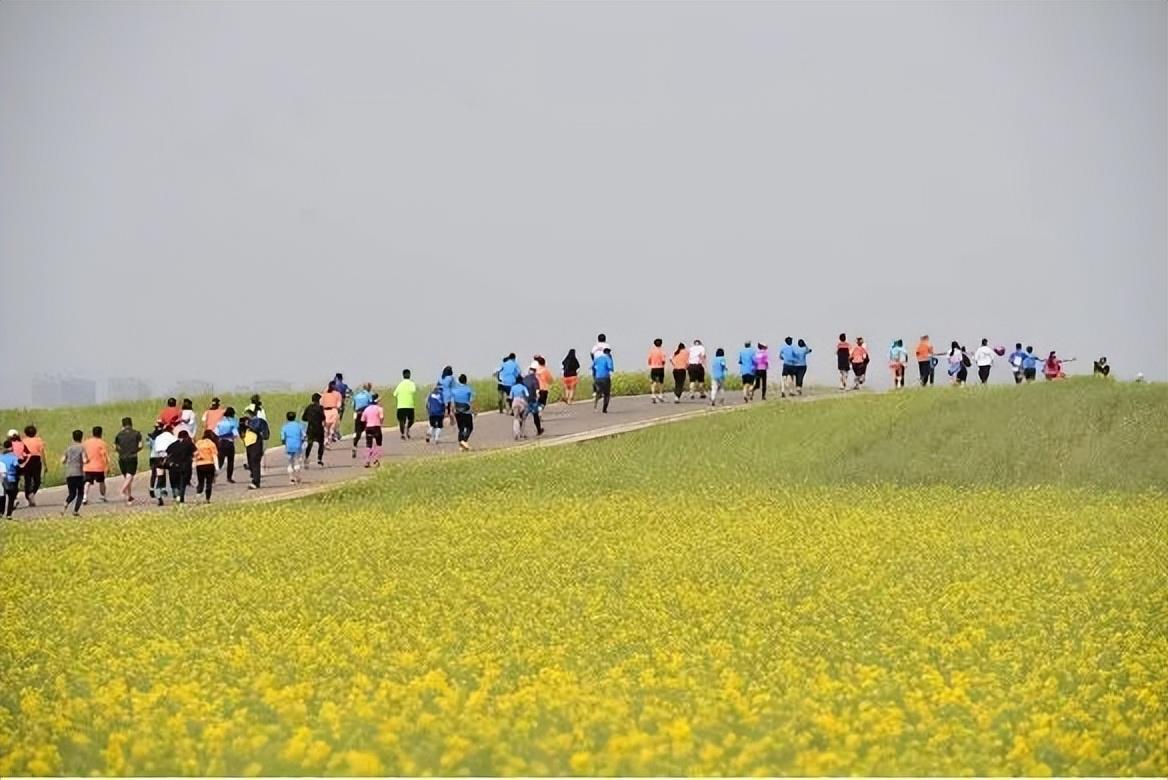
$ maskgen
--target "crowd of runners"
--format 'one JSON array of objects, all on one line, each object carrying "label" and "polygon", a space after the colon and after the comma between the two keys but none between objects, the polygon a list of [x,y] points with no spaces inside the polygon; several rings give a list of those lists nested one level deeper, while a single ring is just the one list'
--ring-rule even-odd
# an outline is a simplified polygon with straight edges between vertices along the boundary
[{"label": "crowd of runners", "polygon": [[[276,432],[258,394],[240,411],[216,399],[198,416],[190,399],[169,398],[145,435],[128,416],[114,436],[112,455],[101,426],[93,426],[89,436],[75,429],[61,459],[68,494],[62,511],[78,515],[96,486],[97,500],[108,502],[106,478],[113,475],[114,455],[120,476],[119,496],[131,505],[141,455],[145,453],[150,469],[148,490],[151,501],[185,503],[189,493],[209,503],[219,476],[234,484],[236,455],[243,454],[249,489],[260,488],[266,450],[273,435],[279,435],[288,480],[295,485],[314,459],[323,468],[325,448],[350,447],[352,459],[362,458],[366,469],[381,466],[386,411],[380,394],[368,383],[352,389],[339,372],[300,411],[286,411]],[[1005,348],[983,339],[972,354],[957,341],[939,352],[924,334],[913,351],[922,388],[934,384],[938,367],[944,362],[951,385],[964,385],[975,366],[980,384],[987,384],[996,359],[1005,357],[1016,383],[1063,379],[1063,361],[1052,350],[1043,358],[1019,342],[1007,358]],[[724,405],[731,369],[725,349],[718,347],[711,356],[700,339],[679,343],[668,355],[659,337],[650,344],[647,360],[651,403],[666,403],[667,369],[673,403],[681,403],[684,396]],[[514,353],[505,354],[493,375],[497,386],[497,412],[511,415],[514,440],[526,439],[529,418],[538,437],[546,432],[542,415],[556,379],[545,357],[536,353],[525,371]],[[45,444],[34,424],[7,433],[0,456],[4,516],[11,517],[18,504],[21,481],[26,502],[33,507],[48,467]],[[439,444],[448,424],[454,429],[458,446],[466,452],[474,430],[474,391],[466,377],[446,365],[425,396],[426,443]],[[771,356],[768,344],[747,340],[737,352],[736,363],[744,403],[767,398]],[[811,348],[804,339],[785,338],[777,353],[780,397],[802,396]],[[872,354],[861,336],[852,342],[841,332],[836,348],[839,390],[860,389],[865,383]],[[615,367],[612,347],[601,333],[589,353],[593,410],[608,413]],[[400,439],[411,440],[419,390],[407,368],[391,392]],[[572,348],[560,362],[563,404],[575,403],[581,364]],[[894,388],[904,388],[911,355],[899,338],[888,346],[888,364]],[[342,425],[349,406],[352,410],[352,444],[343,444]],[[1094,373],[1107,377],[1111,370],[1105,357],[1094,361]]]}]

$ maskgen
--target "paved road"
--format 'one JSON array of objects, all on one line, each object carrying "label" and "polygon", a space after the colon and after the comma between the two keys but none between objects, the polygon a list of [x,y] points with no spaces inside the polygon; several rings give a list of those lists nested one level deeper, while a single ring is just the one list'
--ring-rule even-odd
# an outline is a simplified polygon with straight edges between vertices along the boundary
[{"label": "paved road", "polygon": [[[698,415],[712,411],[708,401],[686,397],[679,403],[653,404],[648,396],[613,398],[607,415],[594,410],[590,399],[570,405],[555,404],[542,415],[546,433],[536,441],[533,424],[528,420],[528,441],[516,443],[512,435],[512,417],[494,412],[484,412],[475,417],[475,428],[471,443],[474,451],[491,450],[523,444],[545,444],[562,443],[625,430],[674,418]],[[350,431],[349,438],[327,450],[323,469],[312,462],[298,485],[290,484],[286,471],[286,461],[281,448],[269,448],[259,490],[247,489],[248,473],[242,468],[243,456],[237,456],[234,485],[225,481],[225,473],[220,474],[212,495],[212,503],[272,501],[309,493],[337,483],[366,476],[373,470],[363,468],[363,447],[355,460],[351,454],[351,419],[347,413],[345,428]],[[400,440],[391,408],[387,411],[382,469],[392,468],[396,462],[425,457],[465,457],[456,443],[456,430],[447,423],[440,445],[425,443],[426,424],[424,419],[413,427],[411,441]],[[100,502],[96,484],[90,488],[90,503],[81,509],[82,518],[96,514],[174,511],[169,497],[165,509],[148,498],[149,466],[135,479],[135,504],[127,505],[118,493],[122,482],[121,475],[107,478],[108,503]],[[59,516],[67,492],[63,485],[42,490],[38,495],[38,507],[28,507],[22,495],[13,519],[17,520]],[[742,406],[741,392],[730,392],[724,409]],[[831,390],[809,390],[804,400],[834,394]],[[202,498],[194,496],[193,487],[188,490],[188,505],[203,504]],[[766,404],[799,402],[780,399],[772,392]],[[276,437],[281,423],[272,425]]]}]

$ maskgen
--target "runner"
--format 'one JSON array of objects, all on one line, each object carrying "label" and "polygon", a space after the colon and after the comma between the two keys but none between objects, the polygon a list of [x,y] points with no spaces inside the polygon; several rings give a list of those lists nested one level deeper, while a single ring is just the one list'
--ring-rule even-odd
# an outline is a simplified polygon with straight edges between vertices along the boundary
[{"label": "runner", "polygon": [[[410,429],[414,423],[417,389],[416,385],[411,379],[411,373],[409,369],[405,369],[402,373],[403,380],[398,384],[393,393],[396,403],[396,414],[402,440],[410,439]],[[515,355],[511,354],[511,361],[513,364]]]},{"label": "runner", "polygon": [[215,433],[211,430],[205,430],[201,438],[196,443],[195,462],[196,486],[196,496],[203,494],[205,503],[210,503],[212,491],[216,476],[218,451]]},{"label": "runner", "polygon": [[742,380],[743,399],[747,404],[753,399],[755,380],[754,376],[756,351],[749,340],[744,343],[744,348],[739,352],[738,359],[739,368]]},{"label": "runner", "polygon": [[591,350],[591,358],[594,363],[605,350],[610,348],[605,333],[600,333],[597,337],[597,341],[593,346]]},{"label": "runner", "polygon": [[427,443],[439,444],[441,431],[443,427],[446,411],[446,405],[441,384],[435,384],[427,398],[426,405],[429,423],[425,439]]},{"label": "runner", "polygon": [[554,380],[552,373],[546,364],[546,359],[541,355],[535,355],[536,370],[536,374],[539,384],[539,390],[538,401],[541,409],[546,407],[549,399],[551,385],[553,384]]},{"label": "runner", "polygon": [[157,500],[159,507],[164,504],[163,496],[167,493],[167,455],[169,447],[177,441],[172,428],[157,426],[151,442],[151,481],[150,496]]},{"label": "runner", "polygon": [[1049,354],[1044,364],[1043,373],[1046,380],[1051,381],[1065,379],[1065,374],[1063,370],[1063,361],[1056,356],[1056,352],[1052,350]]},{"label": "runner", "polygon": [[[611,396],[612,384],[612,377],[615,371],[611,348],[605,347],[602,353],[593,363],[594,387],[594,398],[603,400],[601,412],[607,415]],[[594,412],[596,408],[596,401],[594,400]]]},{"label": "runner", "polygon": [[1022,365],[1024,379],[1028,384],[1036,380],[1039,358],[1035,355],[1033,346],[1027,345]]},{"label": "runner", "polygon": [[197,425],[195,413],[193,410],[193,401],[188,398],[182,400],[179,422],[176,425],[176,432],[185,430],[193,440],[196,431]]},{"label": "runner", "polygon": [[715,356],[711,364],[711,377],[712,381],[710,394],[711,406],[715,406],[718,401],[719,394],[722,394],[721,403],[725,406],[725,391],[728,372],[724,349],[720,347],[716,349]]},{"label": "runner", "polygon": [[84,442],[86,450],[87,460],[85,468],[85,492],[82,503],[87,505],[90,485],[94,483],[98,483],[101,501],[104,503],[108,501],[106,494],[106,477],[110,468],[108,447],[102,438],[103,431],[101,426],[93,426],[92,431],[92,436]]},{"label": "runner", "polygon": [[780,359],[782,364],[781,373],[781,397],[794,396],[795,392],[796,360],[795,351],[792,336],[784,337],[784,344],[780,349]]},{"label": "runner", "polygon": [[124,496],[127,504],[133,504],[134,500],[132,492],[134,480],[139,464],[139,454],[143,447],[143,439],[142,434],[134,429],[131,417],[126,417],[121,420],[122,428],[114,438],[114,444],[118,457],[119,470],[123,477],[123,481],[119,493]]},{"label": "runner", "polygon": [[254,393],[250,398],[250,404],[244,409],[245,416],[257,417],[267,422],[266,412],[263,407],[260,395]]},{"label": "runner", "polygon": [[840,390],[845,391],[848,389],[848,376],[850,371],[851,365],[850,357],[851,353],[851,346],[846,337],[846,333],[840,333],[836,349],[837,359],[837,368],[839,373],[840,383]]},{"label": "runner", "polygon": [[961,384],[962,381],[959,376],[963,369],[963,350],[960,346],[957,341],[952,341],[947,356],[948,365],[947,372],[951,379],[951,384],[955,386]]},{"label": "runner", "polygon": [[851,365],[851,370],[855,378],[853,390],[857,390],[865,383],[866,375],[866,371],[870,358],[867,348],[864,345],[864,339],[857,336],[855,345],[852,349],[849,357]]},{"label": "runner", "polygon": [[161,410],[156,420],[165,428],[176,426],[181,418],[181,412],[178,407],[178,402],[176,398],[172,397],[167,399],[165,407]]},{"label": "runner", "polygon": [[6,437],[3,443],[0,459],[0,483],[2,483],[4,514],[4,518],[11,518],[16,505],[19,488],[19,471],[20,457],[15,453],[13,444],[15,439]]},{"label": "runner", "polygon": [[803,392],[803,384],[807,369],[807,357],[813,350],[806,343],[803,339],[799,339],[796,346],[793,348],[794,368],[795,390],[798,395],[802,396]]},{"label": "runner", "polygon": [[[591,353],[593,385],[594,412],[602,395],[602,389],[596,385],[596,381],[598,377],[596,369],[596,363],[603,355],[608,354],[611,360],[611,349],[607,342],[606,334],[600,333],[597,338],[597,342],[592,346]],[[611,373],[608,381],[609,391],[611,394]]]},{"label": "runner", "polygon": [[[26,458],[27,451],[18,431],[15,429],[10,429],[7,434],[7,439],[12,445],[12,452],[17,461],[16,472],[16,480],[18,485],[23,473],[21,465]],[[17,497],[13,502],[14,510],[19,504],[19,500]]]},{"label": "runner", "polygon": [[648,354],[647,363],[649,370],[651,398],[651,403],[664,403],[663,392],[664,375],[666,359],[665,353],[662,349],[663,339],[657,338],[653,342]]},{"label": "runner", "polygon": [[527,438],[525,431],[525,423],[528,410],[528,389],[522,382],[516,382],[510,389],[509,394],[511,405],[511,413],[513,417],[513,437],[516,441]]},{"label": "runner", "polygon": [[1015,347],[1015,349],[1010,355],[1008,359],[1013,375],[1014,380],[1016,384],[1021,384],[1024,379],[1024,364],[1026,353],[1023,348],[1022,343],[1018,342]]},{"label": "runner", "polygon": [[574,348],[570,348],[561,365],[564,388],[564,404],[571,405],[574,401],[578,380],[578,375],[580,364],[576,356],[576,352]]},{"label": "runner", "polygon": [[295,411],[288,411],[286,415],[286,421],[281,429],[281,441],[284,446],[287,459],[287,468],[290,484],[297,484],[300,480],[302,453],[305,438],[304,430],[296,419]]},{"label": "runner", "polygon": [[706,391],[705,382],[707,355],[705,348],[700,339],[694,339],[689,351],[689,360],[687,368],[687,373],[689,378],[690,400],[694,399],[697,393],[701,399],[706,399]]},{"label": "runner", "polygon": [[320,393],[314,393],[311,397],[310,403],[306,406],[300,419],[306,423],[306,449],[303,466],[306,470],[310,461],[313,444],[317,444],[317,460],[318,466],[324,467],[323,458],[325,447],[325,411],[321,403],[321,397]]},{"label": "runner", "polygon": [[249,466],[248,470],[251,478],[248,489],[252,490],[260,488],[261,484],[263,455],[265,447],[264,443],[269,433],[266,419],[245,414],[241,422],[241,437],[244,445],[246,458]]},{"label": "runner", "polygon": [[78,518],[83,499],[85,482],[84,469],[87,459],[86,450],[82,443],[83,433],[79,428],[72,432],[72,443],[65,451],[61,459],[68,492],[62,511],[62,515],[73,505],[72,515]]},{"label": "runner", "polygon": [[528,392],[527,399],[528,413],[532,418],[536,428],[537,436],[542,436],[544,432],[540,415],[542,407],[539,401],[539,382],[537,374],[538,365],[534,362],[529,368],[527,374],[523,377],[522,381]]},{"label": "runner", "polygon": [[361,412],[363,426],[365,433],[367,450],[365,468],[373,466],[379,467],[382,454],[384,411],[379,401],[379,394],[373,393],[369,403]]},{"label": "runner", "polygon": [[338,405],[338,420],[335,435],[334,442],[339,442],[343,437],[341,431],[344,413],[346,409],[346,402],[351,394],[349,386],[344,382],[342,373],[337,372],[333,380],[336,390],[340,395],[340,402]]},{"label": "runner", "polygon": [[221,406],[221,400],[217,396],[211,399],[210,407],[204,411],[201,419],[203,431],[215,433],[219,422],[223,418],[225,411]]},{"label": "runner", "polygon": [[519,380],[521,372],[516,360],[516,356],[513,351],[503,358],[500,366],[494,374],[497,380],[498,402],[498,410],[501,415],[506,407],[509,412],[511,407],[510,394],[511,387]]},{"label": "runner", "polygon": [[[475,395],[473,390],[468,383],[466,374],[460,374],[452,392],[454,401],[455,415],[458,428],[458,440],[460,448],[465,451],[470,450],[469,439],[473,431],[473,402]],[[574,349],[571,355],[574,359]]]},{"label": "runner", "polygon": [[185,504],[185,497],[186,491],[192,480],[193,467],[192,465],[196,450],[194,442],[185,428],[179,428],[176,441],[170,444],[167,450],[166,464],[172,493],[176,498],[177,504]]},{"label": "runner", "polygon": [[988,383],[989,378],[995,354],[993,348],[989,347],[987,338],[982,338],[981,344],[975,352],[974,359],[977,365],[980,384],[984,385]]},{"label": "runner", "polygon": [[674,403],[679,405],[684,390],[687,377],[687,372],[689,361],[689,352],[684,342],[679,342],[677,347],[671,358],[671,362],[674,385]]},{"label": "runner", "polygon": [[915,349],[915,357],[918,363],[919,381],[922,388],[934,383],[934,378],[936,361],[934,357],[932,345],[926,333],[920,339]]},{"label": "runner", "polygon": [[354,435],[352,443],[352,459],[356,459],[359,442],[365,430],[365,424],[363,416],[364,409],[372,402],[373,395],[371,390],[372,384],[367,382],[353,394],[354,424]]},{"label": "runner", "polygon": [[326,392],[321,395],[320,402],[324,410],[324,426],[326,447],[339,439],[340,408],[343,402],[343,397],[336,386],[335,381],[329,381]]},{"label": "runner", "polygon": [[445,366],[439,379],[438,384],[441,389],[441,393],[444,406],[444,415],[449,418],[452,425],[454,422],[454,417],[453,404],[451,392],[455,382],[453,368],[449,366]]},{"label": "runner", "polygon": [[228,483],[234,483],[233,475],[234,471],[235,449],[235,441],[239,435],[239,425],[234,408],[229,406],[216,425],[215,431],[218,447],[218,470],[222,471],[226,466],[226,477]]},{"label": "runner", "polygon": [[892,342],[889,351],[889,365],[892,376],[893,384],[894,389],[903,389],[905,381],[905,372],[908,359],[908,354],[906,349],[904,348],[902,339],[897,339]]},{"label": "runner", "polygon": [[36,506],[35,498],[40,488],[42,479],[47,472],[47,463],[44,440],[38,435],[38,429],[33,425],[27,425],[24,430],[23,444],[25,449],[25,459],[21,466],[21,471],[24,478],[24,492],[26,500],[31,508]]}]

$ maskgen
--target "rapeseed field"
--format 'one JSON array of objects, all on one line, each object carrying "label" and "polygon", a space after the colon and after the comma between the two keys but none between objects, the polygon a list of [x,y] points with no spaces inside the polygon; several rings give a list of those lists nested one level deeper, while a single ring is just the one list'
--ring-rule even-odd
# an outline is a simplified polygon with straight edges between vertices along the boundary
[{"label": "rapeseed field", "polygon": [[[1081,476],[1091,459],[1054,427],[1040,433],[1064,449],[1062,470],[1035,474],[1024,448],[989,459],[975,435],[965,473],[949,456],[889,479],[895,460],[840,435],[834,459],[813,432],[855,427],[861,408],[875,431],[946,403],[922,399],[878,399],[750,409],[587,444],[408,464],[366,482],[298,502],[141,516],[6,525],[0,542],[0,774],[393,774],[1164,775],[1168,768],[1168,503],[1159,483],[1168,448],[1141,451],[1126,483],[1102,467],[1103,485]],[[930,421],[948,430],[973,430],[999,399],[989,396]],[[1154,411],[1163,394],[1115,401],[1101,429],[1126,432],[1123,416]],[[1056,409],[1075,393],[1125,393],[1059,388],[1040,405]],[[800,471],[800,452],[824,468]]]}]

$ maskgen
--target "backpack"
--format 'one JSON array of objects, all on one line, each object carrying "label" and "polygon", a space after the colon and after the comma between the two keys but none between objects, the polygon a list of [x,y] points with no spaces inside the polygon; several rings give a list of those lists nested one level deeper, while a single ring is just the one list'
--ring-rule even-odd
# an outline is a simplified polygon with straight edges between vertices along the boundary
[{"label": "backpack", "polygon": [[971,367],[972,363],[970,358],[967,353],[962,352],[962,365],[967,368]]},{"label": "backpack", "polygon": [[428,414],[432,416],[439,416],[443,414],[445,410],[445,405],[440,397],[432,394],[428,396],[427,405]]},{"label": "backpack", "polygon": [[249,423],[249,427],[264,441],[268,440],[270,435],[270,429],[266,420],[258,417],[253,417]]}]

